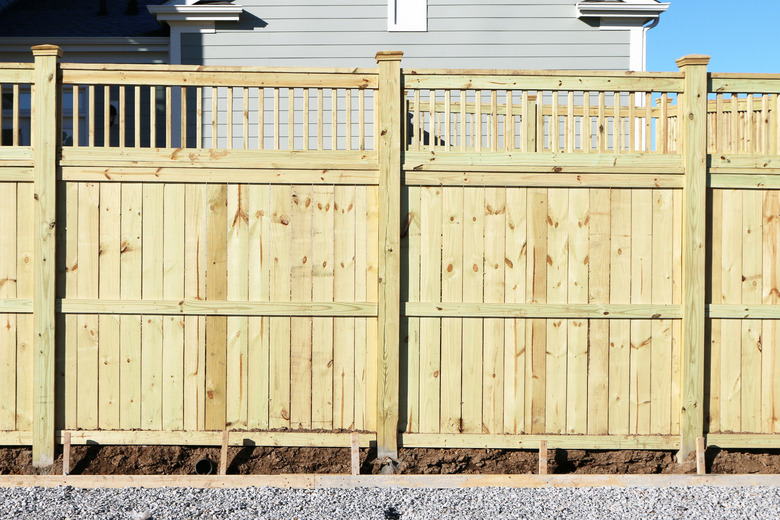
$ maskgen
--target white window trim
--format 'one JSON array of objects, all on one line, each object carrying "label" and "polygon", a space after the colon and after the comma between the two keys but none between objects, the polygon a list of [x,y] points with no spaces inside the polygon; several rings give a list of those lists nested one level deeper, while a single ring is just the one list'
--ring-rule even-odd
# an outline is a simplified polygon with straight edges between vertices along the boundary
[{"label": "white window trim", "polygon": [[428,18],[427,13],[427,0],[388,0],[388,10],[387,15],[389,32],[425,32],[428,30],[427,25]]}]

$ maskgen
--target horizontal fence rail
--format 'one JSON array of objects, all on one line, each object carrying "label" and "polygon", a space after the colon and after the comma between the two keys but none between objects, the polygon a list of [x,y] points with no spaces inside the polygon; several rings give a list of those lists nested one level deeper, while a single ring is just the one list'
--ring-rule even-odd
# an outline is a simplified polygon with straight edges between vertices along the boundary
[{"label": "horizontal fence rail", "polygon": [[647,73],[401,69],[401,53],[379,52],[377,69],[329,69],[60,64],[57,47],[37,47],[35,65],[0,63],[0,445],[33,445],[35,464],[48,465],[63,434],[77,443],[219,444],[226,429],[235,443],[348,447],[353,430],[385,456],[396,457],[398,446],[528,448],[546,440],[550,446],[598,449],[678,449],[684,459],[700,436],[719,446],[764,448],[780,446],[780,360],[777,324],[780,305],[780,75],[707,74],[707,57],[683,57],[676,73]]}]

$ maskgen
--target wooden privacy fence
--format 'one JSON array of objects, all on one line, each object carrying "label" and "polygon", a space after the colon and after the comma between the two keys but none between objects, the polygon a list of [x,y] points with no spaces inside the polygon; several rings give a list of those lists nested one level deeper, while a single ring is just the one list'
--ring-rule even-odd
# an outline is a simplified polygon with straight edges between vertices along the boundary
[{"label": "wooden privacy fence", "polygon": [[72,441],[123,444],[219,444],[226,428],[232,444],[349,446],[349,430],[364,431],[363,444],[376,442],[380,456],[395,456],[401,446],[535,448],[544,439],[550,447],[694,450],[697,436],[721,447],[780,447],[780,355],[778,351],[780,211],[780,75],[707,74],[707,56],[683,57],[676,73],[400,70],[401,53],[379,52],[377,69],[294,69],[60,64],[58,47],[35,47],[35,64],[0,64],[1,134],[0,143],[0,445],[32,445],[36,465],[50,464],[61,435],[69,432]]}]

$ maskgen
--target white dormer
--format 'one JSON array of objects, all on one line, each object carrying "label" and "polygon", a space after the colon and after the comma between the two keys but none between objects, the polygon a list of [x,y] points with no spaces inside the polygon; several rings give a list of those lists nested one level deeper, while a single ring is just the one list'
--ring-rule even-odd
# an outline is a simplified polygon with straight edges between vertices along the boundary
[{"label": "white dormer", "polygon": [[388,0],[388,31],[395,32],[422,32],[427,31],[427,0]]}]

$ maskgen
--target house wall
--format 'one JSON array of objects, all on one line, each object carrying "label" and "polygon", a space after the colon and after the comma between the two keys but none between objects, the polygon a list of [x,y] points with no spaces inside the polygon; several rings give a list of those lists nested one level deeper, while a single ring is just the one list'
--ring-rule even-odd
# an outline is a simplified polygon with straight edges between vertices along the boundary
[{"label": "house wall", "polygon": [[295,2],[280,0],[241,0],[244,12],[239,23],[218,23],[216,34],[184,34],[182,38],[182,63],[215,65],[351,66],[360,67],[375,66],[374,55],[377,50],[403,50],[403,67],[627,70],[629,66],[629,30],[599,30],[576,17],[576,0],[525,1],[491,0],[476,3],[463,0],[428,0],[428,32],[387,32],[387,0],[344,0],[335,5],[330,0],[302,0]]}]

